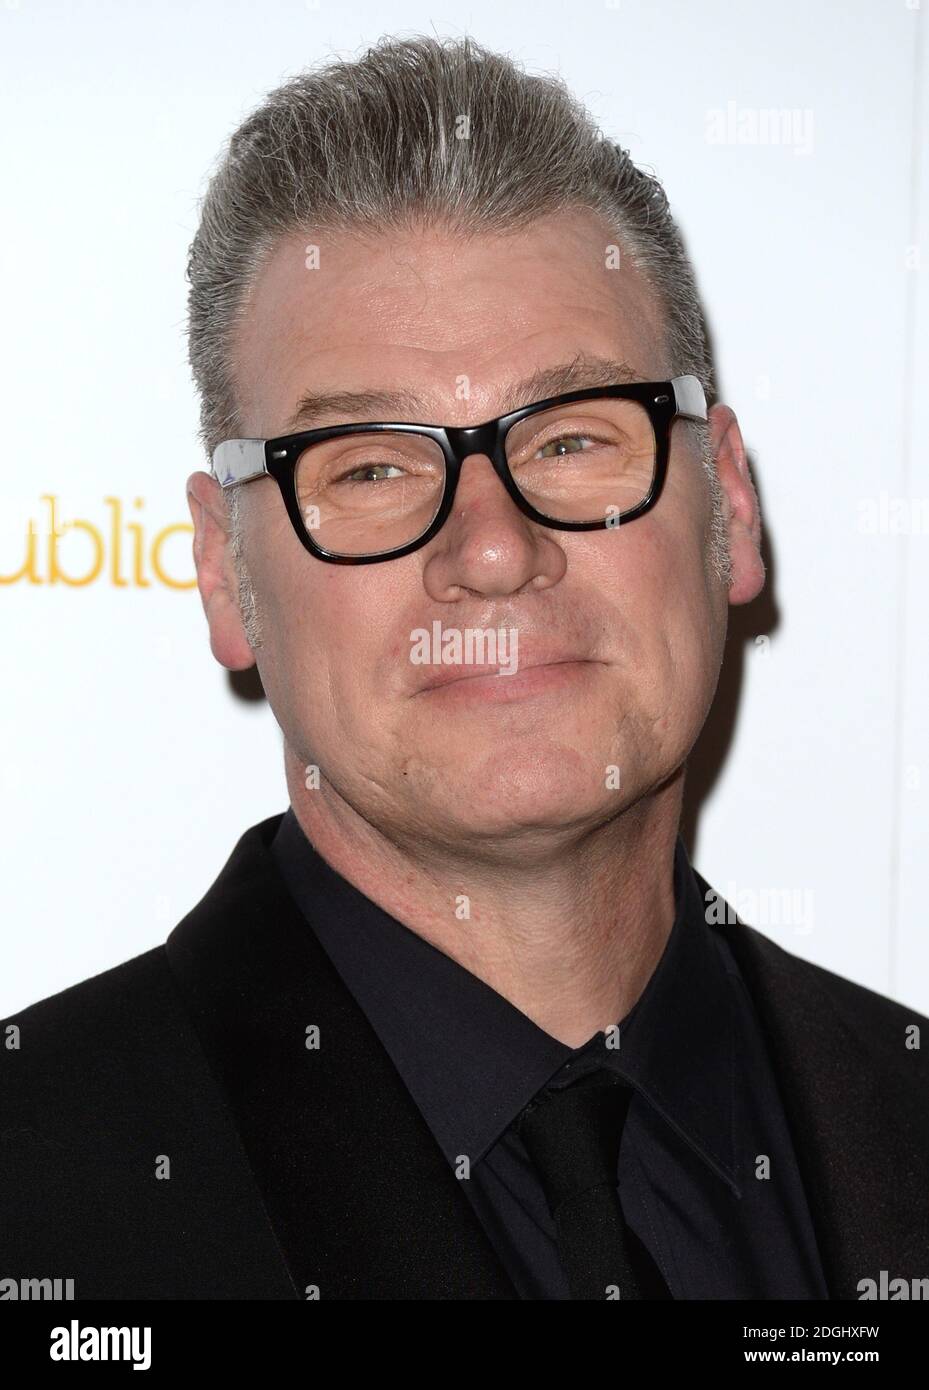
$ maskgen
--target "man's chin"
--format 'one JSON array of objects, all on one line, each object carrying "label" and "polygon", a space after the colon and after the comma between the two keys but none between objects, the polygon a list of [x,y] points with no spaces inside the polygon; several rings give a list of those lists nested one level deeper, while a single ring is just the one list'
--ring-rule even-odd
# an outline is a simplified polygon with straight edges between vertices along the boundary
[{"label": "man's chin", "polygon": [[566,795],[564,790],[548,785],[534,789],[524,785],[517,788],[498,784],[481,789],[478,795],[463,789],[460,795],[425,802],[420,809],[428,821],[428,835],[462,847],[469,845],[477,850],[494,846],[504,853],[507,845],[520,844],[527,853],[534,847],[543,853],[574,833],[583,833],[609,821],[616,813],[616,801],[600,797]]}]

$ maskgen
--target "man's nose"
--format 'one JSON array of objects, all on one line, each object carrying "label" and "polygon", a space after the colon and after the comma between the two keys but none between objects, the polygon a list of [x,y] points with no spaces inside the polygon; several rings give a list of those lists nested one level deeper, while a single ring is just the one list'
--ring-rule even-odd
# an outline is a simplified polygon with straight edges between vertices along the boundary
[{"label": "man's nose", "polygon": [[557,582],[566,567],[565,555],[553,532],[528,518],[509,495],[488,454],[473,453],[464,458],[452,511],[436,539],[424,571],[424,580],[433,598],[452,599],[462,590],[483,594],[511,594],[526,588],[545,588]]}]

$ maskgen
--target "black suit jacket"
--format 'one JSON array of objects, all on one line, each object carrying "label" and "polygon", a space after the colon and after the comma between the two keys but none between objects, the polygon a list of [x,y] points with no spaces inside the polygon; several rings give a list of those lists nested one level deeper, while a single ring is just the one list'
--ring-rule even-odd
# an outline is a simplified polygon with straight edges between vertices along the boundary
[{"label": "black suit jacket", "polygon": [[[379,1040],[296,907],[267,849],[281,819],[278,814],[246,830],[210,891],[159,946],[5,1019],[0,1032],[0,1278],[74,1278],[76,1298],[236,1299],[339,1299],[516,1299],[516,1292],[457,1180]],[[929,1072],[924,1050],[906,1047],[906,1029],[929,1021],[909,1009],[790,954],[747,925],[722,925],[761,1015],[814,1222],[831,1298],[855,1300],[860,1279],[929,1276]],[[307,1029],[319,1028],[319,1049],[307,1051]]]}]

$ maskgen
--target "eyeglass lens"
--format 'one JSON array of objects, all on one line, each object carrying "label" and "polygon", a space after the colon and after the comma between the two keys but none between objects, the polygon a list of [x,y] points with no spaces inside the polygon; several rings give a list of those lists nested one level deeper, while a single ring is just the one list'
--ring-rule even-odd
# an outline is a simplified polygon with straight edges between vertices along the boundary
[{"label": "eyeglass lens", "polygon": [[[445,457],[439,444],[426,436],[400,431],[371,431],[339,436],[312,444],[299,456],[294,477],[303,521],[314,540],[329,553],[348,556],[369,555],[396,550],[416,540],[430,527],[440,507],[445,483]],[[593,522],[621,516],[644,501],[653,485],[656,461],[655,433],[647,408],[635,400],[600,398],[564,404],[526,417],[511,427],[506,439],[506,457],[517,488],[533,508],[552,521]]]}]

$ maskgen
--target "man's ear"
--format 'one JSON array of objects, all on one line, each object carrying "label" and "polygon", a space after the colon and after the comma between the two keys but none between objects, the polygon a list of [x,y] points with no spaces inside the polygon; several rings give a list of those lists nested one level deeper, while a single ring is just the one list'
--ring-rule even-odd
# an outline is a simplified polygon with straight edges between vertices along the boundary
[{"label": "man's ear", "polygon": [[718,478],[724,494],[723,503],[728,535],[732,577],[728,598],[731,605],[745,604],[755,598],[764,585],[765,569],[761,554],[761,521],[756,492],[750,474],[746,451],[736,416],[728,406],[716,403],[708,413],[711,440]]},{"label": "man's ear", "polygon": [[248,643],[239,605],[238,581],[232,549],[232,540],[224,497],[219,483],[208,472],[196,471],[187,481],[187,499],[194,527],[193,552],[199,590],[209,629],[211,650],[217,661],[229,670],[246,670],[255,664],[255,657]]}]

